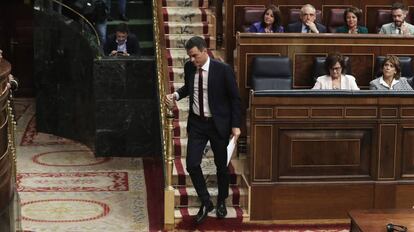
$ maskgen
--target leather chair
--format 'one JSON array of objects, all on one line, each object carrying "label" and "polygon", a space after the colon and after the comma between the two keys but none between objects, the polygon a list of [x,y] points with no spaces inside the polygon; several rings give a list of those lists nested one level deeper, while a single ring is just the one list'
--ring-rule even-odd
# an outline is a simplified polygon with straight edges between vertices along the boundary
[{"label": "leather chair", "polygon": [[[326,71],[325,66],[326,57],[315,57],[314,60],[314,67],[312,76],[314,81],[320,76],[330,74]],[[351,65],[350,58],[346,56],[344,56],[345,70],[345,74],[352,75]]]},{"label": "leather chair", "polygon": [[289,58],[284,56],[258,56],[253,59],[252,64],[252,74],[251,78],[252,82],[252,88],[255,90],[285,90],[292,89],[292,66],[291,62]]},{"label": "leather chair", "polygon": [[335,9],[330,9],[328,13],[327,24],[327,26],[328,32],[333,33],[335,33],[337,28],[345,25],[344,18],[344,14],[345,8],[333,8]]},{"label": "leather chair", "polygon": [[[288,20],[288,24],[294,23],[300,20],[300,17],[301,13],[300,9],[295,8],[291,8],[290,10],[289,8]],[[320,10],[316,10],[316,20],[314,20],[318,23],[321,23],[322,21],[322,12]]]},{"label": "leather chair", "polygon": [[382,26],[383,25],[392,22],[392,17],[391,10],[389,9],[378,9],[377,12],[376,29],[377,32],[379,32]]},{"label": "leather chair", "polygon": [[[411,57],[407,57],[399,56],[400,63],[401,69],[401,76],[403,77],[410,78],[414,76],[413,65],[412,60],[414,59]],[[376,72],[375,72],[377,77],[381,76],[382,75],[381,68],[383,64],[385,57],[386,56],[378,56],[377,58],[376,56],[375,68]]]},{"label": "leather chair", "polygon": [[250,26],[255,22],[260,21],[262,16],[265,9],[264,7],[244,7],[242,11],[241,20],[236,28],[237,31],[243,32],[247,32]]},{"label": "leather chair", "polygon": [[407,81],[414,90],[414,77],[410,77],[412,78],[408,78]]}]

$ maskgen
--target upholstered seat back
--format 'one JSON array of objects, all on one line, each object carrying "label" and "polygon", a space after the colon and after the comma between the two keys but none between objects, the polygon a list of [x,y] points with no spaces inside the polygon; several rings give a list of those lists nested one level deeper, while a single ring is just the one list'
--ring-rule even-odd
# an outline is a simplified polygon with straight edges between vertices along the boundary
[{"label": "upholstered seat back", "polygon": [[265,9],[264,7],[244,7],[242,11],[242,15],[239,17],[241,18],[240,22],[236,22],[236,31],[244,32],[248,32],[249,27],[255,22],[260,21],[263,19],[261,18]]},{"label": "upholstered seat back", "polygon": [[[412,57],[404,57],[400,56],[402,57],[398,57],[400,62],[401,70],[401,76],[409,78],[414,76],[413,68]],[[375,68],[376,72],[375,72],[377,77],[381,76],[382,74],[382,66],[385,59],[385,57],[383,56],[378,56],[377,58],[376,56]]]},{"label": "upholstered seat back", "polygon": [[345,25],[346,24],[344,21],[344,13],[345,9],[343,8],[332,8],[334,9],[330,9],[328,13],[327,26],[328,32],[333,33],[335,33],[337,28]]},{"label": "upholstered seat back", "polygon": [[[314,81],[320,76],[324,75],[328,75],[329,73],[326,71],[325,66],[326,57],[315,57],[314,60],[314,65],[312,77],[313,77]],[[353,75],[352,74],[351,65],[350,60],[348,56],[344,56],[345,70],[345,74]]]},{"label": "upholstered seat back", "polygon": [[288,57],[280,56],[258,56],[253,59],[252,66],[252,76],[251,78],[252,82],[252,86],[254,90],[284,90],[292,88],[292,67],[290,59]]},{"label": "upholstered seat back", "polygon": [[392,18],[391,10],[389,9],[378,9],[377,12],[376,29],[378,33],[383,25],[389,23],[393,21]]}]

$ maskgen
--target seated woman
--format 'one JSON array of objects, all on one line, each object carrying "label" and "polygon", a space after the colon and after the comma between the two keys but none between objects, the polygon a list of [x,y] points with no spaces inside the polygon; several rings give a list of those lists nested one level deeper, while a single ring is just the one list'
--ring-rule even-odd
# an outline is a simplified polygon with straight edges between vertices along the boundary
[{"label": "seated woman", "polygon": [[355,34],[359,33],[364,34],[368,33],[368,29],[366,27],[358,25],[358,20],[360,20],[362,16],[362,11],[359,9],[355,7],[350,7],[345,10],[344,15],[344,21],[346,25],[341,27],[337,28],[336,33],[346,33]]},{"label": "seated woman", "polygon": [[399,58],[395,56],[391,55],[386,57],[382,66],[382,76],[375,79],[370,82],[370,89],[373,90],[413,90],[405,77],[401,77],[401,70]]},{"label": "seated woman", "polygon": [[325,66],[326,72],[330,74],[318,77],[314,86],[312,89],[316,89],[333,90],[337,89],[346,90],[360,90],[356,83],[355,79],[352,75],[348,75],[344,74],[345,70],[345,64],[344,57],[337,53],[333,54],[329,54],[325,62]]},{"label": "seated woman", "polygon": [[255,33],[276,33],[284,32],[284,28],[281,24],[281,13],[278,7],[277,7],[273,5],[268,6],[263,13],[261,21],[253,23],[250,27],[248,31],[248,32]]}]

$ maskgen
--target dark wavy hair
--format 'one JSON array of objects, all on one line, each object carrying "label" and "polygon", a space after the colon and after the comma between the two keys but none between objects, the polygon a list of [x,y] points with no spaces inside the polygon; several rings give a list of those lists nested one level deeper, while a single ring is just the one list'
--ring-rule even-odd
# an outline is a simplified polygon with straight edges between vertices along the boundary
[{"label": "dark wavy hair", "polygon": [[280,27],[281,27],[282,23],[282,18],[281,13],[279,8],[273,5],[269,5],[264,11],[261,18],[261,25],[262,27],[266,27],[266,25],[264,21],[264,17],[266,13],[268,10],[272,10],[273,15],[274,17],[274,21],[272,27],[273,31],[276,32],[277,32]]},{"label": "dark wavy hair", "polygon": [[348,8],[344,11],[344,22],[346,23],[347,19],[346,21],[347,15],[348,13],[352,13],[357,17],[358,25],[360,22],[361,17],[362,19],[362,10],[356,7],[353,6]]},{"label": "dark wavy hair", "polygon": [[384,60],[381,67],[381,73],[383,73],[383,69],[386,62],[389,62],[395,67],[396,71],[396,75],[395,73],[394,77],[396,80],[400,79],[401,73],[401,69],[400,62],[398,57],[393,55],[387,55]]},{"label": "dark wavy hair", "polygon": [[345,72],[345,59],[341,54],[337,53],[332,53],[328,55],[325,62],[325,69],[328,74],[329,72],[329,71],[338,61],[342,69],[341,72],[343,75]]}]

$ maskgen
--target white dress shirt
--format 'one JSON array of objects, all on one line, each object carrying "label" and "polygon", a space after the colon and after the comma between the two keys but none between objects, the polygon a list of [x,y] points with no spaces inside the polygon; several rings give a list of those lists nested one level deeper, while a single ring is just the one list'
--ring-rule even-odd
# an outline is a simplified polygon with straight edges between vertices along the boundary
[{"label": "white dress shirt", "polygon": [[393,79],[390,87],[387,82],[384,81],[383,76],[381,76],[379,81],[380,83],[380,84],[389,89],[394,89],[393,87],[400,81],[394,78]]},{"label": "white dress shirt", "polygon": [[[202,82],[203,90],[203,102],[204,116],[207,117],[212,117],[211,112],[209,107],[208,98],[208,72],[210,64],[210,59],[209,56],[205,64],[200,68],[204,71],[202,71],[202,76],[203,84]],[[194,91],[193,104],[192,108],[194,113],[198,115],[200,115],[199,104],[199,97],[198,93],[199,93],[198,89],[199,77],[199,72],[197,68],[197,70],[194,78]]]},{"label": "white dress shirt", "polygon": [[[341,84],[340,89],[343,90],[359,90],[359,88],[356,83],[355,79],[356,78],[351,75],[342,74],[341,79]],[[318,89],[333,90],[334,88],[332,81],[332,79],[329,75],[325,75],[317,78],[317,80],[313,88],[311,89]]]}]

